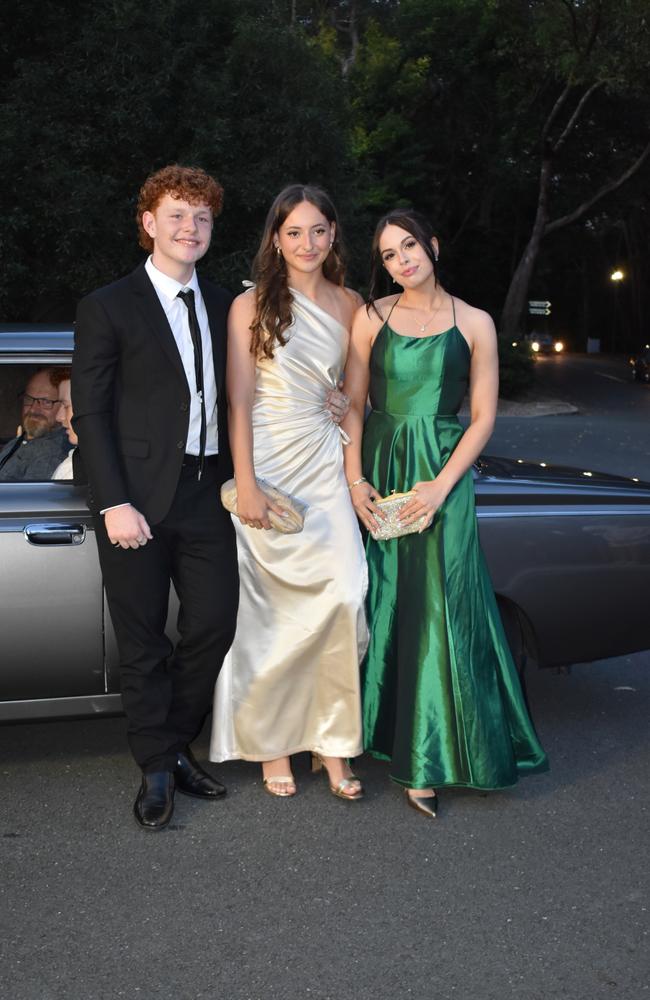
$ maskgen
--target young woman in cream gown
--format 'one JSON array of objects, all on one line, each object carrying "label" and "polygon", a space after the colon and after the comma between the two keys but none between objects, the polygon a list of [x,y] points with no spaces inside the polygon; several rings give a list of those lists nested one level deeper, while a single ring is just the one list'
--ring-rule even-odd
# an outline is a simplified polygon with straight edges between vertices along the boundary
[{"label": "young woman in cream gown", "polygon": [[[237,539],[240,579],[240,599],[236,638],[223,666],[215,691],[211,760],[243,759],[262,762],[264,786],[271,794],[287,797],[297,792],[289,756],[310,750],[315,767],[326,766],[331,792],[354,802],[364,793],[345,760],[362,753],[359,665],[367,644],[365,616],[366,567],[362,543],[343,470],[343,438],[325,403],[341,377],[346,358],[352,317],[362,300],[344,286],[336,212],[328,197],[318,188],[294,185],[281,192],[272,205],[253,269],[255,285],[236,299],[229,315],[228,372],[230,434],[238,496]],[[308,503],[303,532],[291,535],[272,530],[268,516],[273,506],[256,484],[256,476]]]}]

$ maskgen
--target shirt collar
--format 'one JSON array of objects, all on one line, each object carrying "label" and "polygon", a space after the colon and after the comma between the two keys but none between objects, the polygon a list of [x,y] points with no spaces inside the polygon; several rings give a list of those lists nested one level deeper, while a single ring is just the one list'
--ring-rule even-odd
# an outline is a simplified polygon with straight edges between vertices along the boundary
[{"label": "shirt collar", "polygon": [[193,271],[192,276],[187,284],[183,284],[163,273],[153,263],[150,255],[145,262],[145,269],[156,290],[170,300],[176,299],[178,292],[184,289],[193,289],[196,297],[200,296],[200,292],[196,270]]}]

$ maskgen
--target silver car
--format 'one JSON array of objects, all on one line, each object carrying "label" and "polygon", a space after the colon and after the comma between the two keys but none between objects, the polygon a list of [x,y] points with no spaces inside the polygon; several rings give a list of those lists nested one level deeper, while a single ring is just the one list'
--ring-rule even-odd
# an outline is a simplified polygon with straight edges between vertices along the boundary
[{"label": "silver car", "polygon": [[[579,470],[546,468],[486,457],[475,466],[475,486],[481,539],[517,665],[559,666],[624,654],[650,647],[650,629],[647,605],[650,588],[650,484]],[[92,522],[82,489],[64,481],[0,483],[0,630],[2,645],[0,673],[0,721],[90,716],[121,711],[116,642],[102,584]],[[15,433],[15,396],[32,370],[40,366],[70,364],[73,346],[72,329],[0,328],[0,431],[6,439]],[[175,601],[172,596],[168,626],[174,639]]]}]

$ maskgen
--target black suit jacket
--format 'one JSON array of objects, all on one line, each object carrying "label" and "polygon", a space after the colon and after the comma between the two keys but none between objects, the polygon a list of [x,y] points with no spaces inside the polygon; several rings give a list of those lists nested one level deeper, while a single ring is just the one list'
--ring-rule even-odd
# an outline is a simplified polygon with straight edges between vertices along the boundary
[{"label": "black suit jacket", "polygon": [[[89,488],[89,506],[94,512],[126,502],[132,503],[153,524],[160,522],[169,510],[179,479],[189,426],[190,392],[181,360],[168,320],[143,264],[132,274],[87,296],[79,303],[75,328],[75,346],[72,365],[73,426],[79,438],[79,456]],[[220,475],[222,482],[232,474],[227,428],[227,412],[225,382],[226,358],[226,319],[232,295],[199,277],[199,284],[206,308],[211,333],[218,400]]]}]

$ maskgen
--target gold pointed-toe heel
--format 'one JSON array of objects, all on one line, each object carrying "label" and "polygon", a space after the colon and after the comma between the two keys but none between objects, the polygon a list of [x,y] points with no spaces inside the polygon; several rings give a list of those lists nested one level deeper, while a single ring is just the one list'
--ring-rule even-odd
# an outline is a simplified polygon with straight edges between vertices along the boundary
[{"label": "gold pointed-toe heel", "polygon": [[409,790],[405,788],[404,791],[409,806],[429,818],[436,818],[437,814],[438,799],[436,792],[431,796],[413,796],[409,794]]},{"label": "gold pointed-toe heel", "polygon": [[[364,791],[359,779],[353,775],[349,778],[343,778],[335,787],[331,784],[327,767],[319,754],[311,753],[311,770],[314,773],[324,770],[328,779],[329,791],[335,796],[348,801],[358,801],[364,797]],[[347,794],[346,789],[356,787],[355,794]]]}]

